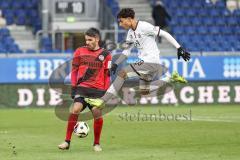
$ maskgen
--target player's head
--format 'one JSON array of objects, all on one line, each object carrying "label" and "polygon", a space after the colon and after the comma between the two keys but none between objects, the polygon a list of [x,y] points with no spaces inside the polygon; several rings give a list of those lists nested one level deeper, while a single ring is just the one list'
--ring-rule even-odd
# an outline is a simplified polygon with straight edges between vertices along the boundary
[{"label": "player's head", "polygon": [[98,48],[99,48],[99,46],[101,38],[100,31],[98,29],[94,28],[89,28],[85,33],[85,37],[86,45],[90,50],[94,50]]},{"label": "player's head", "polygon": [[125,8],[121,9],[117,16],[118,21],[120,26],[124,28],[124,29],[128,29],[132,27],[132,22],[135,18],[135,13],[133,9],[131,8]]}]

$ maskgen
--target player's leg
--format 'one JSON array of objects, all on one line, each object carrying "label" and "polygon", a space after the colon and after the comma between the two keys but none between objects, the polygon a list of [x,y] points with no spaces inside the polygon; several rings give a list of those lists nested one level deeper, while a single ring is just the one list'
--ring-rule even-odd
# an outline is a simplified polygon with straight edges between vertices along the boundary
[{"label": "player's leg", "polygon": [[93,150],[97,152],[100,151],[102,151],[102,149],[100,145],[100,140],[101,134],[103,123],[102,111],[101,110],[99,107],[95,107],[91,108],[91,110],[94,118],[94,122],[93,126],[94,130],[94,137]]},{"label": "player's leg", "polygon": [[145,79],[140,79],[139,82],[139,87],[141,96],[142,95],[146,95],[150,94],[150,82],[148,81],[143,80]]},{"label": "player's leg", "polygon": [[84,98],[79,96],[76,96],[75,100],[74,98],[74,103],[70,113],[69,116],[67,126],[66,132],[65,141],[59,145],[58,144],[58,148],[64,150],[69,149],[72,135],[74,128],[74,127],[76,124],[78,120],[78,116],[81,111],[86,107],[83,102],[84,100]]},{"label": "player's leg", "polygon": [[147,95],[151,93],[153,89],[157,88],[162,85],[158,83],[156,83],[152,84],[154,79],[160,79],[157,77],[161,77],[165,72],[164,68],[162,68],[159,64],[155,64],[147,63],[149,64],[145,64],[145,66],[143,66],[145,70],[138,68],[138,72],[137,70],[140,80],[139,79],[139,84],[140,94],[143,95]]},{"label": "player's leg", "polygon": [[161,92],[165,93],[171,90],[172,88],[171,86],[176,83],[183,83],[183,84],[187,83],[187,81],[184,77],[180,76],[177,72],[173,72],[171,75],[168,71],[167,73],[165,73],[164,77],[159,76],[155,77],[153,81],[150,84],[149,89],[149,93],[159,90],[160,88],[162,89],[166,89]]},{"label": "player's leg", "polygon": [[119,90],[121,89],[124,82],[127,77],[128,72],[128,68],[130,67],[126,67],[126,68],[119,71],[117,76],[113,83],[111,85],[106,92],[101,98],[94,99],[90,98],[85,98],[85,101],[90,104],[90,105],[99,107],[102,106],[109,100],[114,96],[116,96]]}]

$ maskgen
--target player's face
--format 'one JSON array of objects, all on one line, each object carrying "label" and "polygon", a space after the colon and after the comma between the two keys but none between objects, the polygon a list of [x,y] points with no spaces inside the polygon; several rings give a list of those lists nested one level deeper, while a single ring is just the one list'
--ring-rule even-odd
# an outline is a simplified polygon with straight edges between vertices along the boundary
[{"label": "player's face", "polygon": [[85,35],[86,46],[91,50],[96,50],[94,49],[98,48],[99,38],[97,37],[92,37]]},{"label": "player's face", "polygon": [[131,27],[132,21],[131,23],[131,18],[119,18],[118,21],[119,22],[119,26],[120,26],[127,30]]}]

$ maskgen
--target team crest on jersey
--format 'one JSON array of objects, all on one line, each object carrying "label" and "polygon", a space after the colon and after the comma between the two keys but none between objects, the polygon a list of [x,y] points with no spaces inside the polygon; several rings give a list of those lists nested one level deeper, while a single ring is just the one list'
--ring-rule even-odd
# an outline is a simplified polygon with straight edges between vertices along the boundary
[{"label": "team crest on jersey", "polygon": [[99,57],[98,57],[100,61],[103,61],[104,60],[104,56],[103,55],[99,55]]},{"label": "team crest on jersey", "polygon": [[133,37],[134,36],[130,35],[130,39],[133,39]]},{"label": "team crest on jersey", "polygon": [[141,34],[139,32],[138,37],[139,38],[141,38]]}]

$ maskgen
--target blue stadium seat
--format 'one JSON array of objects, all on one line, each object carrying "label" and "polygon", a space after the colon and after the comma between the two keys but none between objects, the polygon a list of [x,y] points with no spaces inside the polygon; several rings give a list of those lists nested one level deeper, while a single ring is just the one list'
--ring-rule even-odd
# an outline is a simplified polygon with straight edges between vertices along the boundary
[{"label": "blue stadium seat", "polygon": [[185,46],[186,50],[193,51],[199,51],[198,46],[194,43],[190,43],[192,42],[185,44],[184,43],[184,48]]},{"label": "blue stadium seat", "polygon": [[14,43],[14,44],[11,45],[9,49],[8,48],[9,53],[23,53],[20,49],[18,45]]},{"label": "blue stadium seat", "polygon": [[26,17],[22,16],[18,16],[16,19],[16,21],[15,21],[17,25],[25,25],[26,23]]},{"label": "blue stadium seat", "polygon": [[178,3],[181,5],[178,7],[185,8],[190,8],[191,4],[189,4],[189,1],[183,0],[182,1],[182,3]]},{"label": "blue stadium seat", "polygon": [[179,9],[175,10],[175,16],[180,17],[184,17],[185,16],[184,11],[184,9]]},{"label": "blue stadium seat", "polygon": [[200,8],[198,12],[199,16],[205,17],[208,16],[208,10],[205,8]]},{"label": "blue stadium seat", "polygon": [[180,24],[180,20],[177,18],[172,18],[169,24],[170,26],[175,27],[173,26],[178,26]]},{"label": "blue stadium seat", "polygon": [[221,48],[219,44],[215,42],[213,42],[209,43],[210,52],[211,51],[221,51]]},{"label": "blue stadium seat", "polygon": [[233,30],[234,32],[234,34],[237,34],[235,35],[240,36],[240,25],[236,26],[235,26]]},{"label": "blue stadium seat", "polygon": [[199,41],[195,42],[197,44],[195,45],[199,47],[197,48],[201,51],[205,48],[203,47],[208,47],[207,43],[206,43],[203,41]]},{"label": "blue stadium seat", "polygon": [[174,9],[179,8],[179,5],[180,7],[182,2],[178,1],[173,1],[175,2],[170,2],[167,4],[169,8],[176,8]]},{"label": "blue stadium seat", "polygon": [[189,1],[190,5],[189,3],[189,6],[197,9],[202,8],[203,8],[203,4],[201,0],[197,0],[193,1]]},{"label": "blue stadium seat", "polygon": [[240,17],[240,9],[237,9],[233,11],[233,15],[236,17]]},{"label": "blue stadium seat", "polygon": [[172,32],[175,34],[179,34],[177,35],[182,34],[186,34],[184,33],[185,31],[184,27],[178,26],[177,27],[173,27],[172,30]]},{"label": "blue stadium seat", "polygon": [[7,9],[11,8],[11,1],[5,0],[1,0],[0,3],[0,8],[3,9]]},{"label": "blue stadium seat", "polygon": [[221,9],[226,8],[226,6],[224,0],[218,0],[215,5],[216,7]]},{"label": "blue stadium seat", "polygon": [[199,43],[199,42],[203,41],[203,37],[200,35],[198,34],[194,34],[196,35],[191,35],[190,40],[191,42],[195,43]]},{"label": "blue stadium seat", "polygon": [[233,32],[231,27],[227,26],[224,26],[219,29],[221,29],[221,33],[224,34],[228,35],[226,34],[232,34]]},{"label": "blue stadium seat", "polygon": [[6,45],[10,45],[14,43],[14,39],[11,37],[9,36],[5,38],[4,43]]},{"label": "blue stadium seat", "polygon": [[210,17],[207,17],[203,19],[203,24],[207,26],[211,26],[215,24],[215,22],[214,18]]},{"label": "blue stadium seat", "polygon": [[198,11],[197,13],[198,10],[190,8],[191,9],[187,9],[186,12],[186,16],[190,17],[194,17],[198,16]]},{"label": "blue stadium seat", "polygon": [[233,14],[229,11],[231,10],[226,9],[222,9],[221,12],[222,15],[228,17],[226,16],[231,16]]},{"label": "blue stadium seat", "polygon": [[11,8],[16,9],[20,9],[24,7],[26,2],[27,1],[16,0],[14,1],[12,1]]},{"label": "blue stadium seat", "polygon": [[197,26],[203,25],[201,24],[203,23],[201,18],[199,17],[195,17],[191,19],[192,21],[192,25]]},{"label": "blue stadium seat", "polygon": [[185,30],[186,34],[196,34],[197,33],[196,28],[192,26],[188,26],[188,28],[187,26]]},{"label": "blue stadium seat", "polygon": [[49,37],[43,37],[41,40],[42,49],[43,48],[48,49],[52,49],[52,39]]},{"label": "blue stadium seat", "polygon": [[14,10],[15,17],[16,16],[26,16],[27,14],[27,10],[21,9],[18,9]]},{"label": "blue stadium seat", "polygon": [[30,9],[37,9],[37,8],[39,1],[37,0],[27,0],[24,6],[25,8]]},{"label": "blue stadium seat", "polygon": [[240,41],[234,41],[232,44],[234,50],[236,51],[240,51]]},{"label": "blue stadium seat", "polygon": [[3,37],[7,38],[6,37],[10,36],[10,33],[8,29],[6,28],[2,28],[0,29],[0,33]]},{"label": "blue stadium seat", "polygon": [[216,17],[221,16],[221,10],[217,9],[210,9],[209,12],[209,16]]},{"label": "blue stadium seat", "polygon": [[221,50],[224,51],[232,51],[232,47],[231,43],[230,43],[227,41],[222,41],[220,42],[219,42]]},{"label": "blue stadium seat", "polygon": [[0,53],[5,53],[6,51],[6,49],[4,45],[0,43]]},{"label": "blue stadium seat", "polygon": [[190,25],[191,21],[190,18],[186,17],[182,17],[180,22],[182,22],[178,25],[182,25],[185,26]]},{"label": "blue stadium seat", "polygon": [[209,27],[209,32],[212,34],[219,34],[220,32],[220,28],[216,26],[211,26],[213,27]]},{"label": "blue stadium seat", "polygon": [[215,40],[214,36],[210,35],[206,35],[204,38],[204,40],[206,43],[210,43],[214,41],[215,41]]},{"label": "blue stadium seat", "polygon": [[204,26],[200,26],[199,28],[198,26],[198,33],[201,34],[207,34],[208,32],[208,28]]},{"label": "blue stadium seat", "polygon": [[191,37],[187,35],[184,35],[177,37],[177,40],[181,42],[186,42],[187,43],[191,41],[190,38]]},{"label": "blue stadium seat", "polygon": [[216,17],[215,20],[215,24],[219,26],[223,26],[226,25],[226,21],[224,17]]},{"label": "blue stadium seat", "polygon": [[231,26],[235,26],[238,25],[238,18],[232,16],[228,18],[227,19],[227,24]]},{"label": "blue stadium seat", "polygon": [[28,9],[27,11],[26,9],[26,14],[27,14],[29,18],[34,18],[38,17],[38,11],[35,9]]}]

